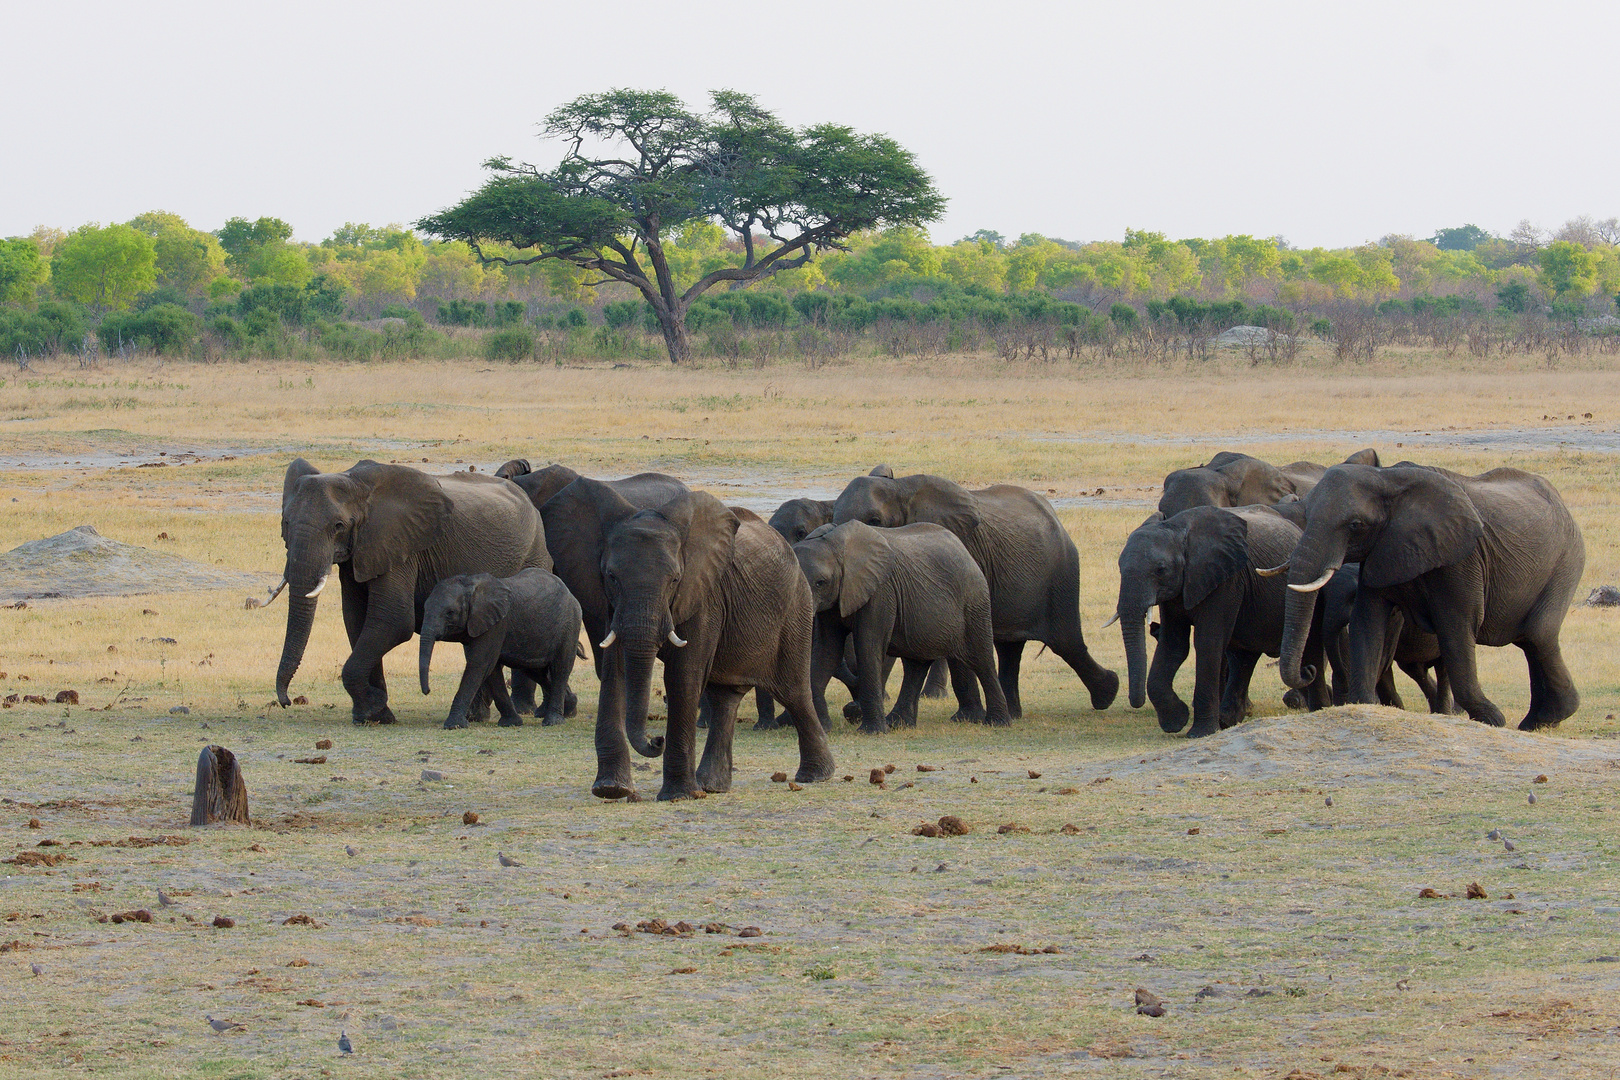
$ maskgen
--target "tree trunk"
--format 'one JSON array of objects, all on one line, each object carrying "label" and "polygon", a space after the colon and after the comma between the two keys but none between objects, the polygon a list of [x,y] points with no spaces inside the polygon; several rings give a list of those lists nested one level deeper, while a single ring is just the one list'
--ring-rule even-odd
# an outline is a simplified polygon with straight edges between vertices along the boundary
[{"label": "tree trunk", "polygon": [[247,797],[238,762],[233,753],[221,746],[210,745],[199,754],[190,826],[201,826],[223,821],[235,822],[246,825],[250,823]]},{"label": "tree trunk", "polygon": [[678,365],[688,362],[691,358],[691,344],[686,324],[684,310],[674,313],[659,312],[655,307],[671,362]]}]

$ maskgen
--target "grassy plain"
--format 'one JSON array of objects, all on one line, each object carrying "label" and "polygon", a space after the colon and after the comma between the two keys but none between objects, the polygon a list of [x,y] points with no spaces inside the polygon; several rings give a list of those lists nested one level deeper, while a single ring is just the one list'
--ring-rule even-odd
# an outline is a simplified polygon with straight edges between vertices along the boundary
[{"label": "grassy plain", "polygon": [[[1620,689],[1613,611],[1576,607],[1563,636],[1584,707],[1557,732],[1533,737],[1378,711],[1258,721],[1194,746],[1166,736],[1122,698],[1100,715],[1050,654],[1025,659],[1027,719],[1006,733],[949,724],[946,702],[926,702],[918,731],[871,739],[835,733],[843,781],[792,793],[767,777],[794,764],[784,735],[740,733],[736,792],[685,805],[594,803],[589,723],[450,733],[437,729],[457,679],[452,651],[441,650],[433,698],[416,693],[410,649],[388,658],[399,728],[353,729],[336,675],[346,651],[335,605],[325,605],[295,688],[311,705],[268,709],[284,614],[244,610],[239,593],[184,593],[43,602],[0,613],[3,692],[80,691],[82,706],[18,706],[0,714],[7,761],[0,848],[69,854],[56,868],[3,867],[0,1075],[710,1076],[1611,1075],[1620,1065],[1620,964],[1588,962],[1620,951],[1612,765]],[[1419,353],[1395,353],[1373,368],[1255,369],[1236,356],[1202,367],[1014,366],[975,356],[766,370],[164,363],[7,375],[0,399],[0,550],[88,522],[110,537],[241,570],[278,571],[280,473],[295,454],[334,470],[367,456],[443,471],[523,456],[606,476],[657,468],[749,505],[838,488],[879,461],[979,484],[1013,481],[1048,493],[1081,549],[1085,626],[1111,614],[1118,547],[1150,507],[1164,472],[1231,447],[1276,460],[1335,460],[1361,447],[1472,472],[1508,463],[1549,475],[1587,535],[1586,588],[1618,580],[1616,456],[1577,444],[1620,423],[1620,374],[1600,370],[1487,372]],[[196,751],[214,741],[241,755],[257,826],[197,831],[184,846],[94,847],[93,841],[183,834]],[[1511,718],[1529,696],[1520,655],[1482,649],[1485,684]],[[732,928],[680,938],[610,930],[653,917]],[[960,815],[973,832],[947,841],[910,835],[940,814]],[[1260,668],[1253,693],[1261,714],[1283,714],[1274,671]],[[1124,674],[1119,636],[1092,630],[1092,650]],[[1418,900],[1420,887],[1459,895],[1477,880],[1492,900]],[[1168,1001],[1162,1020],[1133,1012],[1139,985]],[[144,906],[157,921],[103,925],[96,917]],[[324,765],[299,764],[320,737],[335,740]],[[587,717],[596,691],[586,666],[576,682]],[[899,767],[880,790],[865,775],[886,762]],[[1482,450],[1469,439],[1482,429],[1512,429]],[[203,1013],[245,1024],[216,1036]],[[336,1057],[342,1026],[358,1053]],[[1503,827],[1517,852],[1482,836]],[[159,884],[182,903],[156,908]]]}]

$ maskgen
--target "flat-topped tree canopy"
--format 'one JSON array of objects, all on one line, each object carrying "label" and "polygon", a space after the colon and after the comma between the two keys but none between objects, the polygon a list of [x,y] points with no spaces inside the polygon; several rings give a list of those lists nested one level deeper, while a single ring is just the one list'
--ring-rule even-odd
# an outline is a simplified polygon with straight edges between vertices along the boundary
[{"label": "flat-topped tree canopy", "polygon": [[[575,99],[547,116],[542,135],[567,144],[561,162],[549,171],[500,156],[484,163],[493,176],[461,203],[418,221],[418,227],[441,238],[466,241],[482,262],[514,266],[558,259],[637,287],[656,314],[673,363],[691,355],[685,320],[690,303],[720,282],[740,287],[808,262],[818,250],[839,249],[853,231],[898,225],[920,226],[939,217],[946,202],[911,154],[886,135],[862,135],[843,125],[823,124],[794,130],[746,95],[726,90],[711,92],[708,113],[694,113],[669,92],[616,89]],[[698,220],[716,221],[736,235],[743,248],[740,264],[716,269],[682,289],[671,274],[663,245],[671,231]],[[502,245],[531,255],[489,254],[484,246]]]}]

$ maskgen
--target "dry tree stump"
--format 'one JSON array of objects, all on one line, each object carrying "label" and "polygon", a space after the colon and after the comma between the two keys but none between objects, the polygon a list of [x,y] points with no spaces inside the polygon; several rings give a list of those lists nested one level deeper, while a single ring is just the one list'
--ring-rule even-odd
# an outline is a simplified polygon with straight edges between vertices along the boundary
[{"label": "dry tree stump", "polygon": [[238,761],[233,753],[222,746],[210,745],[199,754],[190,826],[199,826],[222,822],[235,822],[246,825],[250,823],[247,796]]}]

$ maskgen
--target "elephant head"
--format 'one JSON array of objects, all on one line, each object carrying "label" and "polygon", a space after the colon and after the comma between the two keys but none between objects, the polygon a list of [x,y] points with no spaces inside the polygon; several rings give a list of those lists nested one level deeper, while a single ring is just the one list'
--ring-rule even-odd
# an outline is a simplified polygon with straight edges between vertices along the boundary
[{"label": "elephant head", "polygon": [[282,533],[287,552],[283,583],[291,589],[286,634],[277,676],[277,698],[284,706],[290,703],[286,688],[300,665],[313,622],[318,596],[326,586],[333,563],[346,564],[354,581],[362,584],[412,560],[430,546],[451,514],[452,504],[435,478],[413,469],[366,460],[341,473],[322,473],[301,458],[288,465],[283,490]]},{"label": "elephant head", "polygon": [[627,739],[643,756],[659,756],[663,739],[647,739],[645,731],[654,661],[664,647],[683,648],[688,644],[676,631],[698,615],[718,608],[721,578],[732,556],[739,519],[714,497],[702,492],[682,491],[658,508],[638,510],[608,484],[580,477],[549,502],[547,513],[584,523],[565,538],[570,562],[594,558],[597,585],[610,613],[606,634],[597,647],[607,656],[602,679],[622,679],[625,705],[624,723]]},{"label": "elephant head", "polygon": [[1374,589],[1393,587],[1468,556],[1483,535],[1484,527],[1476,508],[1462,487],[1444,471],[1406,464],[1385,468],[1350,463],[1330,468],[1306,499],[1306,526],[1286,565],[1289,587],[1279,669],[1284,682],[1295,689],[1309,684],[1316,672],[1302,668],[1303,649],[1315,608],[1316,594],[1345,562],[1360,562],[1360,585]]},{"label": "elephant head", "polygon": [[436,642],[441,639],[475,639],[487,633],[507,616],[511,609],[512,593],[504,581],[489,574],[473,574],[447,578],[437,584],[425,603],[419,650],[419,675],[423,695],[430,693],[430,664]]},{"label": "elephant head", "polygon": [[815,609],[819,613],[836,609],[841,618],[847,618],[868,603],[878,587],[893,571],[897,557],[892,544],[882,531],[852,520],[839,526],[822,526],[793,548],[811,590]]},{"label": "elephant head", "polygon": [[499,478],[509,479],[528,474],[532,471],[530,463],[527,459],[513,459],[494,470],[494,475]]},{"label": "elephant head", "polygon": [[918,522],[929,522],[943,526],[962,538],[969,536],[978,528],[981,520],[977,499],[962,486],[944,478],[926,474],[918,474],[897,479],[871,475],[856,478],[849,483],[834,504],[833,522],[840,525],[850,521],[860,521],[873,527],[890,528]]},{"label": "elephant head", "polygon": [[833,506],[832,502],[803,498],[796,498],[784,502],[770,518],[769,525],[792,545],[801,541],[818,528],[831,523]]},{"label": "elephant head", "polygon": [[1149,608],[1176,599],[1188,610],[1204,602],[1215,589],[1248,566],[1248,523],[1242,516],[1212,507],[1196,507],[1170,517],[1152,516],[1131,534],[1119,557],[1120,584],[1116,611],[1128,660],[1129,695],[1132,708],[1141,708],[1146,700],[1147,661],[1144,628]]},{"label": "elephant head", "polygon": [[1273,504],[1292,494],[1300,494],[1293,479],[1276,466],[1244,454],[1221,452],[1204,465],[1174,471],[1166,476],[1158,509],[1168,517],[1195,506],[1223,507],[1256,504]]}]

